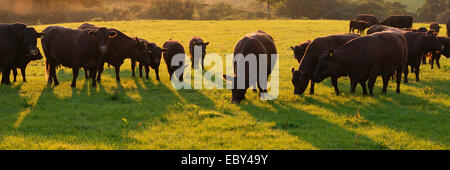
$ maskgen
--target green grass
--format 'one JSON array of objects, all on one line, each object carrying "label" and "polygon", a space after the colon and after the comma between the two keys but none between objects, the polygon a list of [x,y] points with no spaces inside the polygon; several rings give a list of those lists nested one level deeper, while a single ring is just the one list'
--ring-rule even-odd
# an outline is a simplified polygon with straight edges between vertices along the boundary
[{"label": "green grass", "polygon": [[[186,48],[192,35],[198,35],[211,42],[207,52],[223,55],[232,53],[235,44],[244,35],[259,29],[266,31],[274,37],[280,54],[280,97],[274,101],[260,101],[256,93],[249,92],[245,101],[239,105],[230,104],[231,90],[176,90],[171,86],[165,64],[161,64],[161,82],[156,81],[153,71],[150,80],[131,77],[129,60],[121,67],[122,84],[115,83],[113,68],[107,68],[101,85],[96,88],[91,87],[89,81],[84,80],[84,74],[80,73],[76,89],[70,89],[71,69],[64,68],[57,71],[57,75],[61,83],[59,87],[47,87],[44,60],[33,62],[28,69],[28,83],[23,83],[21,78],[12,86],[0,86],[0,149],[450,149],[450,76],[450,61],[444,57],[441,61],[442,69],[431,70],[429,65],[422,67],[421,75],[422,83],[414,83],[414,75],[409,75],[412,83],[402,86],[402,95],[395,94],[395,86],[391,82],[387,95],[381,95],[381,79],[377,80],[376,97],[363,97],[359,86],[356,94],[349,94],[349,80],[345,78],[340,79],[339,84],[343,94],[337,97],[328,79],[316,87],[316,95],[294,96],[290,70],[298,65],[289,47],[305,40],[332,34],[347,32],[348,22],[323,20],[313,21],[298,20],[260,21],[138,21],[93,23],[99,25],[117,28],[132,36],[138,36],[161,45],[168,38],[179,39]],[[81,23],[60,24],[61,26],[77,28]],[[48,26],[36,26],[40,31]],[[425,24],[419,24],[414,27],[425,26]],[[359,109],[360,116],[355,116]]]}]

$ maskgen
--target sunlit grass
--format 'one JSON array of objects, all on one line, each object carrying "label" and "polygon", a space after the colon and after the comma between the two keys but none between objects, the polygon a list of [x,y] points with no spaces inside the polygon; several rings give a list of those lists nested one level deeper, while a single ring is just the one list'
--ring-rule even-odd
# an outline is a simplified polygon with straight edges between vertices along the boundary
[{"label": "sunlit grass", "polygon": [[[409,75],[412,83],[402,86],[402,95],[395,94],[395,86],[391,82],[387,95],[381,95],[381,79],[378,79],[374,97],[363,97],[359,86],[356,94],[349,94],[349,78],[340,78],[339,86],[343,94],[337,97],[328,79],[316,87],[316,95],[294,96],[291,81],[291,67],[299,67],[289,47],[309,39],[348,31],[348,22],[323,20],[316,21],[296,20],[280,20],[278,21],[134,21],[94,23],[98,25],[117,28],[131,36],[139,36],[160,45],[169,38],[180,40],[186,48],[191,37],[197,35],[210,42],[208,53],[218,53],[224,58],[226,54],[231,54],[236,43],[243,35],[259,29],[267,32],[275,38],[280,56],[280,97],[274,101],[260,101],[257,94],[249,91],[246,100],[240,105],[230,105],[231,92],[227,90],[176,90],[172,88],[164,62],[160,68],[161,82],[156,81],[152,71],[150,80],[131,77],[129,59],[122,67],[120,84],[116,83],[113,68],[107,68],[100,86],[93,89],[84,78],[84,73],[80,73],[76,89],[70,89],[72,74],[70,69],[64,68],[56,71],[61,84],[57,87],[47,87],[44,60],[33,62],[27,69],[29,83],[23,83],[19,76],[17,83],[11,86],[0,86],[0,149],[449,149],[450,133],[450,93],[449,60],[444,57],[441,61],[442,69],[431,70],[429,65],[423,66],[421,73],[421,83],[415,83],[413,75]],[[367,123],[349,123],[349,119],[354,117],[358,110],[360,114]],[[59,24],[74,29],[82,23]],[[35,26],[40,31],[48,26]],[[414,27],[425,26],[417,23]]]}]

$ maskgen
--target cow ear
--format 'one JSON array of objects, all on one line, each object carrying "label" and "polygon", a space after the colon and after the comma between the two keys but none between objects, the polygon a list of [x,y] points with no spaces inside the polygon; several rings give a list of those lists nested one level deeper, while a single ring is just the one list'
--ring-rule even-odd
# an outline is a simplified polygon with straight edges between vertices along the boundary
[{"label": "cow ear", "polygon": [[164,52],[168,52],[168,49],[165,48],[160,51]]},{"label": "cow ear", "polygon": [[207,46],[211,43],[209,42],[207,42],[206,41],[205,46]]},{"label": "cow ear", "polygon": [[295,47],[289,47],[293,50],[295,50]]},{"label": "cow ear", "polygon": [[43,38],[44,36],[44,34],[42,33],[38,33],[37,36],[37,38]]},{"label": "cow ear", "polygon": [[97,35],[96,31],[90,31],[87,33],[91,36],[96,36]]},{"label": "cow ear", "polygon": [[109,38],[112,39],[116,37],[117,36],[117,32],[115,31],[110,31],[109,34]]}]

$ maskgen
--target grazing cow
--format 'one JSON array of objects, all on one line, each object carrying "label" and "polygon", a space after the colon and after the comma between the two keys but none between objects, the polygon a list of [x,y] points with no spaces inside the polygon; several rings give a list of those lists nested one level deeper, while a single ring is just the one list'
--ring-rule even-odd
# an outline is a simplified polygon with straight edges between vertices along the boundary
[{"label": "grazing cow", "polygon": [[300,63],[306,51],[308,46],[309,46],[311,42],[312,41],[308,40],[304,42],[299,44],[300,45],[293,47],[289,47],[293,50],[294,54],[294,58],[299,62],[297,63]]},{"label": "grazing cow", "polygon": [[[140,77],[142,77],[142,69],[145,68],[146,76],[147,79],[149,79],[149,75],[150,67],[155,71],[156,79],[157,80],[159,81],[160,80],[159,73],[159,67],[161,62],[162,54],[163,52],[167,52],[167,49],[162,49],[159,47],[154,43],[149,42],[145,40],[141,40],[144,41],[146,44],[148,49],[148,54],[150,57],[150,63],[151,64],[147,65],[144,63],[139,63],[139,69]],[[132,59],[131,58],[132,76],[135,77],[135,74],[136,60]]]},{"label": "grazing cow", "polygon": [[390,16],[380,23],[380,25],[384,25],[399,28],[412,28],[413,24],[413,18],[412,16],[402,15],[393,15],[395,16]]},{"label": "grazing cow", "polygon": [[369,26],[368,24],[368,27],[372,27],[371,26],[379,24],[379,22],[377,18],[373,15],[369,14],[359,14],[356,16],[356,20],[360,21],[364,21],[368,22]]},{"label": "grazing cow", "polygon": [[14,82],[16,82],[17,72],[17,68],[19,68],[21,69],[21,73],[23,80],[23,82],[27,82],[26,77],[26,68],[28,64],[32,61],[40,60],[44,58],[43,57],[41,54],[39,49],[37,49],[37,53],[36,55],[32,55],[27,57],[24,57],[24,60],[23,60],[18,63],[17,62],[16,68],[14,68],[12,69],[13,73]]},{"label": "grazing cow", "polygon": [[[325,51],[331,49],[335,49],[353,39],[360,37],[360,35],[356,34],[338,34],[324,37],[320,37],[312,41],[307,50],[303,58],[297,71],[293,67],[292,70],[293,76],[292,81],[294,88],[294,94],[300,95],[304,93],[313,75],[314,70],[317,66],[319,59],[320,55]],[[339,95],[339,90],[337,86],[337,80],[338,76],[332,76],[331,80],[333,85],[335,89],[336,94]],[[314,90],[315,82],[311,80],[310,94],[314,94]]]},{"label": "grazing cow", "polygon": [[66,67],[72,68],[73,74],[73,80],[71,85],[72,89],[76,87],[76,80],[78,76],[80,67],[88,70],[93,81],[91,86],[96,86],[96,74],[98,70],[104,64],[104,55],[108,52],[109,42],[116,37],[118,33],[114,31],[109,31],[107,28],[103,27],[93,30],[85,30],[73,29],[56,26],[49,26],[44,31],[44,37],[42,40],[42,45],[46,59],[46,65],[48,77],[48,83],[50,86],[53,82],[55,86],[59,85],[56,75],[56,68],[62,65]]},{"label": "grazing cow", "polygon": [[[178,66],[172,66],[172,62],[173,58],[177,55],[185,55],[185,51],[184,48],[180,42],[176,40],[175,40],[170,39],[163,44],[163,49],[167,49],[167,51],[163,53],[163,57],[167,66],[167,68],[170,78],[171,81],[172,79],[172,77],[176,70],[177,70],[184,67],[185,60],[184,56],[180,61],[180,62]],[[180,81],[184,81],[183,80],[184,71],[180,74],[182,75],[175,75]]]},{"label": "grazing cow", "polygon": [[406,63],[408,50],[405,38],[401,33],[389,31],[372,34],[371,35],[354,39],[348,42],[342,46],[334,50],[329,50],[323,53],[319,60],[319,64],[314,73],[314,78],[316,81],[320,81],[329,76],[343,74],[348,74],[352,82],[351,87],[353,92],[358,82],[363,86],[363,94],[367,96],[366,81],[369,80],[368,84],[370,95],[373,96],[373,89],[377,78],[380,74],[383,79],[383,88],[382,93],[386,94],[387,89],[390,78],[396,74],[397,74],[397,88],[396,92],[400,94],[401,75]]},{"label": "grazing cow", "polygon": [[430,58],[431,69],[435,68],[434,67],[434,62],[436,62],[438,68],[440,69],[440,62],[441,54],[447,57],[448,59],[450,56],[450,38],[444,37],[439,37],[437,38],[441,41],[443,48],[444,49],[440,52],[431,52],[430,55],[431,55]]},{"label": "grazing cow", "polygon": [[21,23],[17,23],[15,24],[0,24],[0,70],[2,73],[2,78],[1,83],[3,84],[10,85],[11,83],[10,78],[11,70],[15,69],[20,66],[24,65],[26,61],[33,60],[34,56],[38,54],[37,43],[37,38],[41,38],[44,34],[36,32],[36,30]]},{"label": "grazing cow", "polygon": [[388,26],[382,25],[374,25],[368,29],[367,32],[368,35],[379,32],[388,31],[398,32],[402,32],[405,31],[397,28],[396,28]]},{"label": "grazing cow", "polygon": [[[204,69],[204,61],[206,53],[206,48],[209,44],[209,42],[205,42],[199,37],[196,36],[192,37],[189,43],[189,47],[190,57],[192,65],[192,67],[193,69],[195,64],[200,64],[202,68],[203,71]],[[193,56],[196,56],[195,51],[195,47],[199,47],[202,49],[201,54],[197,54],[200,58],[196,58]],[[194,60],[197,59],[197,61]],[[200,62],[202,63],[199,63]]]},{"label": "grazing cow", "polygon": [[[272,71],[275,65],[272,61],[272,55],[276,55],[277,51],[276,46],[272,37],[263,31],[258,30],[258,31],[248,34],[244,38],[240,39],[235,47],[234,52],[234,76],[223,75],[223,77],[226,81],[230,81],[232,84],[232,103],[236,104],[240,102],[245,99],[245,95],[248,88],[252,86],[257,86],[260,92],[260,96],[267,91],[267,86],[268,78]],[[266,68],[260,68],[261,56],[259,55],[267,55],[267,61],[266,80],[260,80],[261,75],[260,71]],[[245,84],[243,85],[239,83],[243,75],[237,74],[243,71],[241,66],[236,63],[240,61],[245,61],[245,78],[244,76]],[[256,70],[250,70],[250,65],[248,62],[251,55],[256,55],[256,62],[257,66]],[[250,78],[250,72],[256,72],[257,75],[253,75]],[[245,88],[238,88],[242,86],[245,86]],[[254,79],[254,82],[250,81]]]},{"label": "grazing cow", "polygon": [[[416,75],[416,81],[420,83],[419,74],[420,68],[420,64],[422,60],[423,54],[434,51],[441,51],[442,49],[442,44],[440,40],[438,39],[433,29],[425,33],[421,32],[403,32],[403,34],[406,38],[408,47],[408,56],[407,65],[411,67],[415,73]],[[405,78],[404,82],[408,84],[408,78],[407,78],[409,71],[408,72],[408,67],[405,67]]]},{"label": "grazing cow", "polygon": [[364,21],[351,20],[350,23],[349,29],[349,33],[354,33],[356,28],[356,31],[357,29],[359,34],[364,34],[364,32],[368,27],[369,29],[369,23]]},{"label": "grazing cow", "polygon": [[436,30],[435,31],[436,33],[440,33],[440,31],[441,27],[438,23],[434,22],[430,24],[430,29]]},{"label": "grazing cow", "polygon": [[[109,43],[109,50],[105,54],[104,58],[104,62],[115,67],[116,81],[120,82],[120,68],[123,63],[125,59],[129,58],[149,66],[150,62],[150,58],[148,55],[148,49],[145,42],[140,39],[136,37],[132,38],[128,36],[122,32],[116,29],[108,28],[108,31],[112,32],[116,32],[117,34],[114,39],[111,39]],[[84,30],[95,30],[100,28],[92,24],[84,23],[77,29]],[[101,75],[104,69],[103,64],[102,64],[98,71],[97,81],[101,81]]]}]

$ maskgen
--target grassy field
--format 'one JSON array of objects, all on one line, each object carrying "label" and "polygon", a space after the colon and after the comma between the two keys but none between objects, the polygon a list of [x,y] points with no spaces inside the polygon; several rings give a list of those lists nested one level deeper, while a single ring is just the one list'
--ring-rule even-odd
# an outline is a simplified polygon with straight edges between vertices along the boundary
[{"label": "grassy field", "polygon": [[[186,48],[192,35],[198,35],[211,42],[208,52],[223,55],[232,53],[235,43],[244,35],[259,29],[266,31],[275,38],[280,56],[280,97],[274,101],[260,101],[256,93],[249,92],[245,101],[239,105],[230,104],[231,90],[175,90],[170,83],[165,63],[161,63],[161,82],[156,81],[153,71],[150,79],[132,78],[128,59],[121,70],[122,82],[118,85],[114,78],[114,69],[107,68],[100,87],[94,88],[84,78],[84,73],[80,73],[76,89],[70,89],[72,75],[71,70],[66,68],[56,71],[61,84],[57,87],[47,87],[44,60],[33,62],[28,69],[28,83],[23,83],[21,78],[12,86],[0,86],[0,149],[378,149],[450,149],[450,76],[450,60],[441,58],[442,68],[431,70],[429,65],[423,66],[421,73],[422,83],[414,83],[414,75],[409,75],[412,83],[402,86],[402,94],[396,95],[394,84],[390,84],[387,95],[381,95],[381,78],[378,79],[374,97],[363,97],[359,86],[356,94],[349,94],[349,80],[345,78],[340,79],[339,84],[343,94],[336,96],[329,80],[316,86],[316,95],[294,96],[291,81],[291,67],[299,67],[289,47],[308,39],[333,34],[347,32],[349,22],[320,20],[316,21],[296,20],[284,20],[280,21],[138,21],[93,23],[98,25],[117,28],[132,36],[138,36],[161,45],[168,38],[180,40]],[[58,25],[74,28],[78,27],[81,23],[70,23]],[[35,26],[40,31],[48,26]],[[415,27],[424,26],[416,23]]]}]

